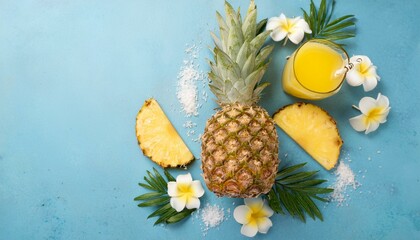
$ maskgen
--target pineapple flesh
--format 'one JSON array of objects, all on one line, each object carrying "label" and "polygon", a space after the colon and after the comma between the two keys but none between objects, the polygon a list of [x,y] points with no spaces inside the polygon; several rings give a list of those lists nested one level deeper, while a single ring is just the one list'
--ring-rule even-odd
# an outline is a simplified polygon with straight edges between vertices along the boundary
[{"label": "pineapple flesh", "polygon": [[340,150],[343,143],[334,120],[328,113],[319,107],[308,103],[296,103],[284,107],[274,114],[273,118],[277,125],[282,129],[310,155],[327,170],[332,169],[336,164],[340,154]]},{"label": "pineapple flesh", "polygon": [[210,68],[209,77],[211,81],[209,85],[210,89],[216,96],[221,109],[208,119],[202,138],[201,153],[203,177],[208,188],[218,196],[223,196],[243,198],[252,198],[269,192],[274,182],[279,163],[278,156],[278,137],[273,120],[265,110],[257,105],[261,92],[269,84],[260,82],[268,66],[267,58],[273,49],[272,45],[262,47],[270,32],[263,31],[264,22],[256,22],[257,12],[255,4],[252,0],[245,18],[241,18],[240,11],[235,11],[229,3],[225,2],[226,19],[217,12],[217,16],[220,32],[220,39],[213,33],[211,33],[215,46],[213,50],[214,61],[209,61]]},{"label": "pineapple flesh", "polygon": [[181,138],[155,99],[152,98],[145,101],[137,116],[136,123],[136,134],[140,148],[142,149],[143,154],[162,167],[171,167],[184,166],[194,159],[193,155]]}]

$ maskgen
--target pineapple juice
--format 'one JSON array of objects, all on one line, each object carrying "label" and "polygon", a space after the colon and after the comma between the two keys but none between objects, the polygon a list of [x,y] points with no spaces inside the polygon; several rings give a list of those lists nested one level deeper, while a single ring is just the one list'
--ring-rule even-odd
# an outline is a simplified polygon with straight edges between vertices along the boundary
[{"label": "pineapple juice", "polygon": [[293,96],[305,99],[309,99],[313,100],[326,98],[338,92],[343,82],[346,73],[345,68],[348,58],[347,53],[340,47],[328,41],[319,39],[315,40],[311,40],[305,43],[297,50],[293,54],[287,61],[284,69],[282,82],[284,91]]}]

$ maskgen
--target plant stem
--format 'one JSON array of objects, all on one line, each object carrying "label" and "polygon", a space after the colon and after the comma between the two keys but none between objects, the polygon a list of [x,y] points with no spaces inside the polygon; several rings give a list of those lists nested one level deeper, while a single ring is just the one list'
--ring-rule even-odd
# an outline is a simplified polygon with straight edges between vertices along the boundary
[{"label": "plant stem", "polygon": [[357,110],[361,111],[360,108],[355,105],[352,105],[352,109],[353,108]]},{"label": "plant stem", "polygon": [[287,35],[284,41],[283,45],[284,47],[287,43],[288,39]]}]

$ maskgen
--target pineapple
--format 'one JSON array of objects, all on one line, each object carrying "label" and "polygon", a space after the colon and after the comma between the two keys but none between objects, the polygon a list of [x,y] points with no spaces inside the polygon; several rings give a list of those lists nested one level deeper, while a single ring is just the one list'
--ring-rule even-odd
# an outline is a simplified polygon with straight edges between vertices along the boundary
[{"label": "pineapple", "polygon": [[340,136],[334,119],[325,111],[319,107],[308,103],[296,103],[284,107],[274,114],[273,118],[277,125],[281,128],[305,150],[310,155],[327,170],[332,169],[337,163],[343,142]]},{"label": "pineapple", "polygon": [[171,167],[184,166],[193,160],[194,157],[173,126],[155,99],[152,98],[145,101],[137,116],[136,123],[136,134],[139,145],[145,155],[149,157],[154,162],[163,167]]},{"label": "pineapple", "polygon": [[273,119],[269,115],[266,110],[257,105],[261,92],[269,83],[259,84],[268,66],[267,58],[273,49],[272,45],[262,47],[269,34],[263,30],[264,21],[256,23],[257,10],[253,0],[251,1],[246,17],[242,20],[239,11],[235,11],[229,3],[225,2],[226,20],[217,11],[217,18],[220,29],[220,39],[211,32],[215,45],[213,52],[215,62],[209,61],[210,68],[209,77],[211,81],[209,85],[210,89],[216,96],[221,109],[208,120],[202,138],[201,152],[203,177],[208,188],[218,196],[223,196],[243,198],[251,198],[269,192],[274,182],[279,163],[278,156],[278,137]]}]

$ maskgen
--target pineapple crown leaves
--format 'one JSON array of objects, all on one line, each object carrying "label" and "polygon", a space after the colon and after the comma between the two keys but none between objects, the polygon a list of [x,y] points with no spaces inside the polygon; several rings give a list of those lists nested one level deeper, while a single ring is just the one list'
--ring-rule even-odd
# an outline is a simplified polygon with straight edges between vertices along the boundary
[{"label": "pineapple crown leaves", "polygon": [[164,168],[164,174],[167,180],[165,180],[161,174],[153,167],[153,173],[147,170],[147,176],[144,177],[144,181],[147,183],[139,183],[139,186],[150,191],[150,192],[141,195],[134,198],[134,201],[140,201],[139,207],[157,207],[157,209],[146,218],[159,217],[154,224],[155,225],[162,223],[170,224],[179,222],[192,214],[196,209],[185,209],[178,213],[170,204],[170,197],[167,193],[168,189],[167,185],[168,181],[176,181],[174,177]]},{"label": "pineapple crown leaves", "polygon": [[306,222],[305,213],[309,215],[313,219],[317,218],[323,220],[322,214],[314,201],[314,199],[325,202],[329,201],[328,200],[317,195],[330,193],[334,190],[331,188],[323,188],[317,186],[327,181],[326,180],[316,179],[314,177],[318,171],[307,171],[309,172],[302,171],[296,172],[307,164],[306,163],[302,163],[282,169],[277,173],[275,183],[269,193],[265,195],[268,200],[269,205],[276,213],[285,214],[284,208],[290,215],[299,217],[302,221]]},{"label": "pineapple crown leaves", "polygon": [[220,35],[220,39],[212,32],[210,33],[213,39],[215,46],[213,50],[214,61],[208,61],[210,67],[209,78],[211,81],[209,85],[210,89],[217,97],[220,104],[239,103],[250,105],[257,102],[263,89],[269,85],[268,83],[259,84],[268,66],[269,62],[267,59],[275,46],[270,45],[262,47],[270,32],[264,31],[267,20],[265,19],[257,23],[257,9],[253,0],[251,0],[246,16],[242,19],[239,8],[236,12],[229,3],[225,1],[225,10],[226,16],[225,20],[220,13],[216,12]]},{"label": "pineapple crown leaves", "polygon": [[309,14],[303,9],[302,9],[305,21],[308,23],[312,31],[312,34],[306,34],[308,40],[314,38],[320,38],[328,40],[333,41],[333,42],[350,38],[355,37],[354,28],[348,28],[355,26],[355,20],[354,15],[346,15],[338,18],[331,21],[331,20],[335,5],[335,0],[331,0],[331,4],[328,5],[326,0],[322,0],[317,10],[313,0],[311,0]]}]

